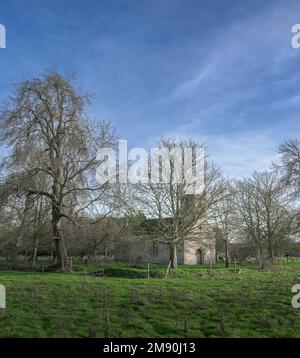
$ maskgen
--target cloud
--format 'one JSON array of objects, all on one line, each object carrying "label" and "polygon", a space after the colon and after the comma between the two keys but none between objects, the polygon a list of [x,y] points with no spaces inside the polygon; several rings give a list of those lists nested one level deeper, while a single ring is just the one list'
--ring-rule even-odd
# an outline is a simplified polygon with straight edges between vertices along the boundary
[{"label": "cloud", "polygon": [[258,134],[249,133],[248,136],[246,134],[235,136],[226,135],[216,136],[207,136],[204,140],[207,146],[207,150],[211,160],[221,167],[224,173],[229,176],[235,178],[239,178],[250,175],[254,171],[260,171],[270,169],[272,162],[276,162],[279,157],[277,152],[278,144],[269,136]]},{"label": "cloud", "polygon": [[[207,111],[211,121],[223,114],[225,115],[234,108],[242,105],[246,107],[256,101],[259,106],[262,98],[266,99],[264,107],[268,106],[275,99],[270,97],[274,91],[281,92],[283,78],[295,76],[297,74],[288,72],[288,66],[297,61],[300,52],[295,51],[291,46],[291,27],[297,19],[294,13],[299,13],[300,7],[296,2],[287,7],[280,6],[266,7],[263,12],[256,14],[250,12],[248,17],[235,21],[224,27],[218,26],[207,47],[205,53],[195,66],[191,67],[189,61],[186,61],[186,68],[181,68],[179,72],[186,73],[187,79],[177,83],[165,97],[165,102],[176,102],[180,101],[187,116],[196,117],[202,121],[206,121],[205,115]],[[276,101],[284,101],[288,93],[282,93]]]},{"label": "cloud", "polygon": [[164,99],[166,102],[171,101],[182,98],[188,95],[193,93],[193,91],[198,88],[197,87],[201,86],[202,83],[212,75],[216,69],[214,65],[214,62],[211,62],[206,65],[204,69],[200,71],[200,73],[196,75],[196,76],[181,83],[173,89],[169,95]]},{"label": "cloud", "polygon": [[192,68],[187,60],[185,68],[180,69],[187,79],[179,81],[169,92],[165,99],[168,106],[177,106],[176,123],[174,129],[165,131],[183,135],[193,135],[206,143],[208,152],[213,160],[230,176],[237,177],[250,175],[254,170],[264,170],[269,168],[273,161],[278,160],[277,150],[279,143],[291,136],[291,131],[299,129],[296,112],[300,107],[300,98],[298,86],[300,76],[299,63],[300,50],[296,51],[291,45],[291,29],[293,24],[299,22],[298,16],[300,9],[300,3],[290,1],[289,6],[277,5],[267,6],[259,13],[250,11],[248,15],[223,26],[218,26],[198,64],[194,60]]},{"label": "cloud", "polygon": [[[273,163],[278,162],[279,158],[278,149],[279,143],[271,133],[258,134],[253,131],[246,132],[242,134],[237,134],[203,135],[197,135],[197,133],[184,133],[180,130],[179,132],[171,131],[166,132],[164,137],[192,137],[197,141],[205,145],[206,153],[211,161],[218,165],[225,175],[237,179],[250,175],[255,171],[262,171],[271,169]],[[152,140],[147,142],[147,147],[153,147],[160,137],[153,137]]]},{"label": "cloud", "polygon": [[262,170],[275,155],[278,144],[300,130],[298,115],[300,107],[299,83],[300,75],[299,59],[300,51],[291,47],[291,27],[299,21],[300,3],[294,0],[263,2],[256,0],[250,3],[237,1],[208,3],[191,0],[186,2],[171,0],[150,4],[146,1],[135,1],[129,6],[123,7],[116,3],[108,4],[90,0],[93,4],[77,5],[65,10],[69,16],[57,15],[62,2],[54,0],[45,8],[36,7],[36,1],[29,1],[25,10],[21,6],[21,0],[16,0],[0,5],[10,32],[10,45],[3,53],[1,61],[3,70],[0,86],[0,96],[6,97],[11,84],[21,79],[24,74],[38,74],[45,68],[69,69],[78,73],[78,86],[96,94],[92,106],[87,109],[92,117],[110,119],[117,127],[121,136],[128,139],[132,145],[152,145],[151,138],[158,137],[169,132],[190,135],[204,139],[212,158],[229,174],[235,176],[246,175],[253,169]]}]

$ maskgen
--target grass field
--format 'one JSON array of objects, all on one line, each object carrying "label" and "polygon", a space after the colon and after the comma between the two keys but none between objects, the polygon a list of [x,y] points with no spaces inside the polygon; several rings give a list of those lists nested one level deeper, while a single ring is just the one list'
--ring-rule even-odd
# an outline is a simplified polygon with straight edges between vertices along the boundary
[{"label": "grass field", "polygon": [[[226,270],[220,265],[214,265],[212,270],[204,266],[180,266],[173,274],[172,278],[163,278],[165,268],[155,266],[151,271],[151,275],[157,278],[146,278],[147,272],[146,268],[139,268],[126,265],[106,265],[107,277],[93,277],[85,275],[82,265],[76,264],[74,273],[30,273],[7,271],[0,271],[0,284],[5,285],[7,292],[7,309],[0,311],[0,337],[175,337],[300,337],[300,311],[291,307],[291,287],[300,281],[300,261],[284,265],[279,263],[276,272],[260,272],[252,265],[238,266],[240,273]],[[105,267],[95,263],[88,267],[88,272]]]}]

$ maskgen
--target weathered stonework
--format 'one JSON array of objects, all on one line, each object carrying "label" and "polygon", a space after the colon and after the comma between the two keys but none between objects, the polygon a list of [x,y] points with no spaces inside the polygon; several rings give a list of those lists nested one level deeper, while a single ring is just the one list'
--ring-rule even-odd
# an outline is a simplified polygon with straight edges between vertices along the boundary
[{"label": "weathered stonework", "polygon": [[[210,264],[215,263],[215,239],[211,229],[206,220],[202,218],[195,223],[195,224],[188,232],[189,237],[177,245],[177,260],[178,264],[194,265],[199,264]],[[166,244],[160,243],[156,243],[148,239],[141,237],[136,237],[129,240],[119,241],[114,246],[112,252],[114,259],[125,262],[143,263],[152,262],[164,264],[168,264],[170,260],[170,247]],[[184,212],[189,213],[195,204],[196,197],[193,195],[188,195],[184,197],[183,205],[187,208]],[[155,225],[155,222],[148,221]],[[188,218],[188,213],[185,217]]]},{"label": "weathered stonework", "polygon": [[[151,262],[155,263],[168,264],[170,257],[170,251],[167,245],[160,243],[155,243],[138,239],[131,239],[114,245],[111,252],[115,260],[124,262],[139,263],[144,263]],[[213,237],[208,239],[190,240],[186,240],[177,246],[177,254],[178,264],[194,265],[199,264],[206,264],[215,263],[215,241]]]},{"label": "weathered stonework", "polygon": [[203,239],[195,241],[187,240],[184,241],[184,264],[189,265],[202,264],[206,264],[215,263],[215,240],[212,238],[208,239]]}]

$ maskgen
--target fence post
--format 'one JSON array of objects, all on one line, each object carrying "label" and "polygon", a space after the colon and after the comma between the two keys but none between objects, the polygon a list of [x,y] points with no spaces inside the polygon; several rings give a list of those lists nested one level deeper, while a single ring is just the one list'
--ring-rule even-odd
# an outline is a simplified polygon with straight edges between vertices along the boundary
[{"label": "fence post", "polygon": [[167,278],[168,277],[171,265],[171,261],[169,261],[169,262],[166,273],[165,278]]}]

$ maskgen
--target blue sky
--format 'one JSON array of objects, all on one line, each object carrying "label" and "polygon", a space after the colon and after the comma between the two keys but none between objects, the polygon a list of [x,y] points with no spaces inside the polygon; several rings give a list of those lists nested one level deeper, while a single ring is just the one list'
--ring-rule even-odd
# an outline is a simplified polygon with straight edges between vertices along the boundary
[{"label": "blue sky", "polygon": [[175,0],[0,0],[0,23],[7,27],[7,49],[0,49],[0,101],[4,100],[11,91],[13,84],[31,75],[39,75],[46,69],[75,72],[78,76],[75,85],[93,95],[93,103],[87,110],[92,117],[111,120],[121,137],[128,140],[130,146],[152,146],[161,135],[183,135],[192,136],[205,143],[211,158],[229,175],[236,177],[247,175],[252,171],[266,169],[275,158],[278,144],[289,138],[299,137],[300,121],[300,50],[291,47],[291,27],[300,21],[300,1]]}]

